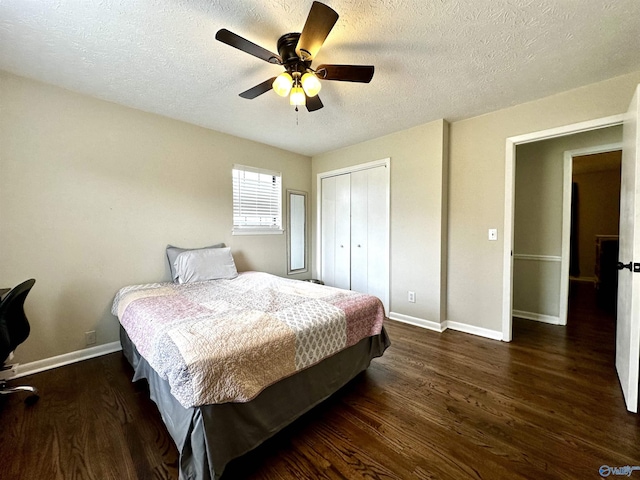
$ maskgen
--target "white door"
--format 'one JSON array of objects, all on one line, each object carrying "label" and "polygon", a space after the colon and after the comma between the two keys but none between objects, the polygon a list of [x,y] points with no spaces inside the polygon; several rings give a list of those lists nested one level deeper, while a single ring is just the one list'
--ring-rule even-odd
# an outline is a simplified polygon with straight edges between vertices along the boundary
[{"label": "white door", "polygon": [[623,126],[623,143],[620,205],[619,262],[627,265],[631,262],[631,268],[623,268],[618,273],[618,298],[616,344],[616,367],[628,411],[638,412],[638,397],[640,358],[640,273],[633,273],[633,267],[637,264],[640,268],[640,172],[638,168],[638,156],[640,152],[637,127],[639,109],[640,87],[638,86],[629,108],[628,114]]},{"label": "white door", "polygon": [[351,210],[352,214],[351,223],[352,230],[351,237],[352,267],[351,278],[352,290],[370,294],[379,297],[387,308],[388,302],[388,270],[389,266],[388,257],[388,222],[389,218],[388,203],[388,178],[385,165],[351,173]]},{"label": "white door", "polygon": [[321,187],[322,203],[321,217],[322,225],[321,247],[322,251],[322,278],[325,284],[345,289],[350,289],[350,192],[349,175],[342,175],[322,179]]},{"label": "white door", "polygon": [[322,180],[321,187],[321,223],[322,235],[321,240],[322,264],[321,268],[322,270],[321,275],[324,282],[328,285],[333,285],[335,274],[335,221],[336,201],[335,199],[336,191],[335,177],[330,177]]},{"label": "white door", "polygon": [[365,293],[369,293],[368,286],[369,265],[367,252],[368,248],[368,217],[369,213],[368,202],[368,170],[362,170],[350,174],[351,180],[351,289],[358,292]]},{"label": "white door", "polygon": [[336,230],[335,237],[336,245],[334,286],[343,289],[351,289],[351,255],[350,242],[351,235],[350,220],[351,216],[350,205],[350,182],[349,175],[336,176]]},{"label": "white door", "polygon": [[320,259],[321,279],[328,285],[370,294],[378,297],[383,302],[386,311],[389,311],[389,224],[390,215],[389,198],[390,189],[389,166],[388,160],[370,165],[360,165],[350,171],[341,170],[327,173],[326,177],[321,177],[320,188]]},{"label": "white door", "polygon": [[389,184],[388,167],[384,166],[369,170],[368,179],[368,187],[369,191],[368,204],[369,211],[368,220],[368,236],[369,244],[367,253],[369,266],[368,279],[369,294],[379,297],[388,313],[389,303],[389,222],[390,218],[389,205]]}]

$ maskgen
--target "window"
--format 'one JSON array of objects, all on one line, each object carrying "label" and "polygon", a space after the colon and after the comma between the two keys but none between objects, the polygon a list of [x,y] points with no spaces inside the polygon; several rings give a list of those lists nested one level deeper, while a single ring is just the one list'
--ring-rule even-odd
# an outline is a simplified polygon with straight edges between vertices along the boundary
[{"label": "window", "polygon": [[239,165],[234,165],[232,173],[233,177],[233,234],[258,234],[283,233],[282,226],[282,208],[281,173],[272,171]]}]

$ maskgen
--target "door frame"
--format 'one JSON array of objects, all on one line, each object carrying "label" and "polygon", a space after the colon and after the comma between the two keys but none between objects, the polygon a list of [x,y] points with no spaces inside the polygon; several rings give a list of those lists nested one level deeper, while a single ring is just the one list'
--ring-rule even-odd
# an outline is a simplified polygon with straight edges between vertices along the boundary
[{"label": "door frame", "polygon": [[620,114],[587,121],[506,138],[505,167],[505,203],[504,207],[503,278],[502,311],[502,340],[508,342],[512,340],[513,275],[514,212],[515,202],[515,171],[516,149],[517,145],[529,143],[605,128],[623,124],[625,114]]},{"label": "door frame", "polygon": [[568,309],[570,253],[571,249],[571,224],[572,190],[573,161],[574,157],[604,153],[621,150],[623,146],[622,141],[610,144],[606,144],[578,149],[564,151],[563,168],[563,191],[562,214],[561,253],[560,293],[559,306],[559,325],[567,325]]},{"label": "door frame", "polygon": [[390,175],[391,165],[391,158],[387,157],[382,159],[323,172],[317,173],[316,184],[316,244],[315,253],[316,263],[315,270],[321,280],[323,275],[322,267],[322,180],[329,177],[341,175],[383,166],[386,168],[387,176],[387,192],[386,205],[388,213],[386,225],[387,254],[385,259],[387,263],[387,273],[386,284],[387,300],[383,299],[385,311],[389,313],[390,299],[391,295],[390,288],[391,266],[391,239],[390,235],[391,227],[391,207],[390,203],[391,191]]}]

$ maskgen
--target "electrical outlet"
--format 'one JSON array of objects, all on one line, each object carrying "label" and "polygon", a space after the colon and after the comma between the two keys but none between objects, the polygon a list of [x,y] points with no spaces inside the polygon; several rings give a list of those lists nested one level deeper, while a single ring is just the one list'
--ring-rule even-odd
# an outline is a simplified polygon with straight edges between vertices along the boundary
[{"label": "electrical outlet", "polygon": [[95,345],[96,343],[96,332],[94,331],[89,331],[85,332],[85,342],[86,346]]},{"label": "electrical outlet", "polygon": [[415,303],[415,292],[411,291],[408,291],[408,301],[411,303]]}]

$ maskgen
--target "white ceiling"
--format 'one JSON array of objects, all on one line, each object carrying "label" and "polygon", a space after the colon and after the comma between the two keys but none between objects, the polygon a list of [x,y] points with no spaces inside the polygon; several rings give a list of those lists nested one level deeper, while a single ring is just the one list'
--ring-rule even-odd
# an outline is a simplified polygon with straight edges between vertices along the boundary
[{"label": "white ceiling", "polygon": [[279,35],[302,29],[312,0],[0,0],[0,69],[124,105],[312,156],[441,118],[454,121],[517,104],[640,69],[640,0],[325,0],[341,16],[313,64],[375,64],[376,70],[371,84],[324,81],[320,95],[325,107],[317,112],[296,111],[272,91],[252,100],[241,99],[237,94],[277,74],[282,70],[213,39],[220,27],[228,29],[274,52]]}]

